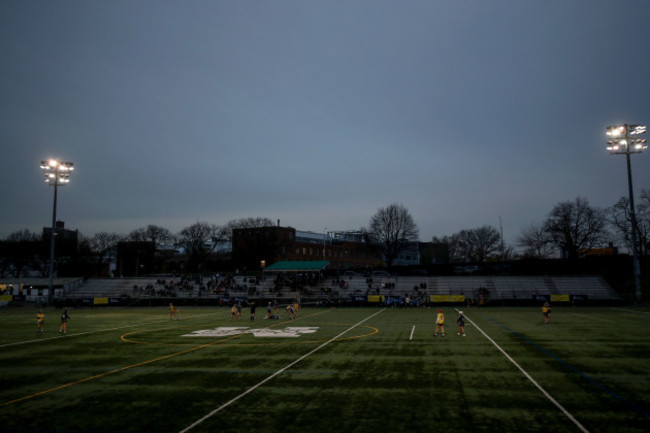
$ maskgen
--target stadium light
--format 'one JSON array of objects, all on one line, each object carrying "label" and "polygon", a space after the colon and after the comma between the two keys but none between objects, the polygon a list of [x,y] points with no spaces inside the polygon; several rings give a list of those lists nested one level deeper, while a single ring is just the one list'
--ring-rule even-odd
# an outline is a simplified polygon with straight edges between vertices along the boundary
[{"label": "stadium light", "polygon": [[46,161],[41,161],[41,168],[45,176],[45,182],[49,185],[54,187],[54,194],[52,218],[52,225],[50,237],[50,253],[49,276],[48,299],[48,304],[52,305],[54,297],[53,276],[54,278],[55,244],[56,217],[57,203],[57,193],[59,184],[62,186],[70,182],[70,173],[74,170],[74,166],[72,162],[61,162],[55,159],[51,159]]},{"label": "stadium light", "polygon": [[645,133],[647,129],[645,125],[631,125],[626,124],[622,125],[609,126],[606,133],[611,139],[607,141],[607,149],[612,154],[626,154],[630,214],[633,256],[633,273],[635,284],[635,289],[637,301],[640,302],[642,297],[640,285],[640,267],[638,253],[638,247],[637,224],[635,210],[631,169],[631,162],[630,155],[634,153],[640,153],[647,148],[647,140],[638,137]]}]

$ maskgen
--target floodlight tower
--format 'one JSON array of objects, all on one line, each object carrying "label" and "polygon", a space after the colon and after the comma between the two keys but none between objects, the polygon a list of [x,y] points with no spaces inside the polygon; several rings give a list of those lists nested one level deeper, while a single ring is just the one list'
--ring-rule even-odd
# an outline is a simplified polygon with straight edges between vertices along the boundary
[{"label": "floodlight tower", "polygon": [[637,301],[640,302],[642,297],[640,285],[640,267],[638,253],[638,247],[637,224],[635,210],[631,169],[631,160],[630,155],[633,153],[640,153],[647,148],[647,140],[640,137],[646,132],[646,125],[631,125],[626,124],[622,125],[609,126],[606,133],[610,138],[607,143],[607,149],[612,154],[624,154],[626,155],[630,213],[633,256],[633,271]]},{"label": "floodlight tower", "polygon": [[55,159],[51,159],[46,161],[41,161],[41,168],[45,176],[45,182],[49,185],[54,187],[54,194],[52,218],[52,225],[50,237],[50,253],[49,276],[48,299],[48,304],[52,304],[54,297],[54,286],[53,282],[54,274],[55,250],[56,210],[57,212],[57,193],[59,184],[62,186],[70,182],[69,176],[74,167],[72,162],[61,162]]}]

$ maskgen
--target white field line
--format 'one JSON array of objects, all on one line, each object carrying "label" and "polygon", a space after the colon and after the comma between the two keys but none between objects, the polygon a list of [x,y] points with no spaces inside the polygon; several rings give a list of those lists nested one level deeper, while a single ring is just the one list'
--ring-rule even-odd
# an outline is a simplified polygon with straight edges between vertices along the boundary
[{"label": "white field line", "polygon": [[614,310],[626,312],[631,313],[640,314],[644,315],[645,314],[650,314],[650,312],[646,311],[641,311],[629,309],[621,308],[611,308]]},{"label": "white field line", "polygon": [[182,430],[178,433],[185,433],[213,416],[238,400],[247,395],[264,384],[298,363],[342,336],[353,329],[382,312],[386,309],[382,309],[369,316],[321,345],[279,370],[269,376],[239,395],[215,409]]},{"label": "white field line", "polygon": [[416,327],[415,325],[414,325],[410,334],[409,341],[411,341],[413,337],[414,331]]},{"label": "white field line", "polygon": [[[10,343],[0,345],[0,348],[27,344],[39,342],[43,342],[56,339],[64,338],[68,338],[103,332],[125,329],[142,326],[156,324],[173,322],[167,318],[166,320],[162,320],[150,322],[142,322],[137,324],[118,327],[102,329],[92,331],[77,333],[73,333],[62,335],[58,335],[51,337],[41,338]],[[188,319],[209,315],[217,314],[217,312],[208,313],[185,317]]]},{"label": "white field line", "polygon": [[478,326],[472,320],[465,316],[465,318],[499,350],[512,364],[516,366],[533,385],[559,409],[584,433],[590,433],[587,429],[570,413],[558,402],[536,381],[504,350]]}]

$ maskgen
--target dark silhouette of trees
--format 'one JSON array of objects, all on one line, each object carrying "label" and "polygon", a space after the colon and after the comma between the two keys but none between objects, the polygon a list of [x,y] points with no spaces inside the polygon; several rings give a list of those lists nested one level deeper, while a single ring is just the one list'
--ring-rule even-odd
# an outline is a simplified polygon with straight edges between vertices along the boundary
[{"label": "dark silhouette of trees", "polygon": [[[637,252],[639,256],[650,255],[650,190],[641,190],[640,201],[637,203],[635,211],[638,246]],[[630,203],[628,197],[622,197],[615,205],[607,209],[608,216],[608,220],[614,230],[628,247],[631,252],[632,248],[632,225],[630,213]]]},{"label": "dark silhouette of trees", "polygon": [[578,258],[581,251],[593,248],[605,239],[606,231],[606,221],[604,211],[598,208],[591,206],[586,198],[579,197],[572,201],[560,202],[552,209],[544,223],[544,229],[552,243],[556,246],[570,259]]},{"label": "dark silhouette of trees", "polygon": [[206,260],[217,244],[213,239],[218,236],[219,227],[215,225],[204,222],[198,222],[183,229],[178,233],[177,238],[178,245],[184,249],[188,259],[188,270],[195,272],[201,272],[204,264]]},{"label": "dark silhouette of trees", "polygon": [[371,217],[369,231],[373,240],[382,246],[382,251],[386,264],[390,267],[399,254],[407,247],[410,242],[414,242],[418,240],[419,232],[417,225],[408,211],[404,206],[397,204],[392,204],[387,207],[379,209],[376,214]]},{"label": "dark silhouette of trees", "polygon": [[433,238],[433,243],[442,243],[447,244],[449,253],[449,259],[451,263],[476,262],[484,262],[495,253],[500,251],[501,247],[501,236],[497,229],[489,225],[485,225],[480,227],[472,229],[464,229],[449,236],[445,236],[442,238]]},{"label": "dark silhouette of trees", "polygon": [[135,242],[151,242],[156,249],[160,244],[173,243],[175,239],[174,235],[167,229],[159,226],[150,224],[145,227],[134,230],[129,233],[128,240]]},{"label": "dark silhouette of trees", "polygon": [[550,258],[555,249],[549,236],[541,225],[531,225],[527,228],[522,230],[520,234],[516,236],[516,244],[524,250],[522,254],[524,258],[544,259]]}]

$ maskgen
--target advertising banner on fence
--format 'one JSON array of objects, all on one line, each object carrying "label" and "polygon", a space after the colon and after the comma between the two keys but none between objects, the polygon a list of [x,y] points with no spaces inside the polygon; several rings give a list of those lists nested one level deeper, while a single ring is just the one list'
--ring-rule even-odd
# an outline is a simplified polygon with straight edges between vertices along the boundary
[{"label": "advertising banner on fence", "polygon": [[465,296],[463,295],[431,295],[430,297],[430,301],[434,303],[441,303],[445,302],[454,303],[461,303],[465,302]]},{"label": "advertising banner on fence", "polygon": [[570,295],[566,294],[551,294],[550,297],[551,302],[571,302]]},{"label": "advertising banner on fence", "polygon": [[404,301],[402,297],[398,296],[385,296],[385,305],[401,305],[403,302]]},{"label": "advertising banner on fence", "polygon": [[95,297],[93,301],[94,305],[107,305],[109,302],[107,297]]}]

